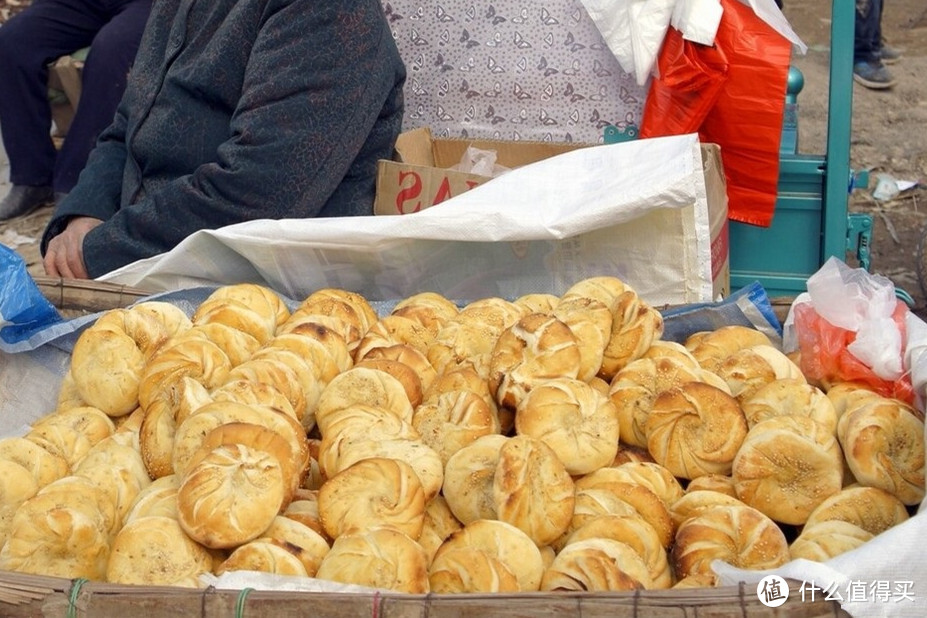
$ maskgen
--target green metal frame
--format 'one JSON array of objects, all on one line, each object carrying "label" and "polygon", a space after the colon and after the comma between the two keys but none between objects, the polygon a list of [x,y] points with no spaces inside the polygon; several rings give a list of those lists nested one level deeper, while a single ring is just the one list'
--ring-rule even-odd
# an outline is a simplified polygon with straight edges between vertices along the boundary
[{"label": "green metal frame", "polygon": [[855,3],[833,0],[832,10],[826,153],[817,155],[791,153],[781,155],[778,195],[773,223],[767,229],[731,221],[730,237],[731,289],[738,289],[758,280],[770,296],[794,296],[806,290],[806,281],[831,255],[845,260],[849,249],[859,242],[848,237],[849,229],[867,226],[849,222],[848,201],[851,180],[850,161],[850,145],[853,85],[852,76],[853,45],[855,22]]}]

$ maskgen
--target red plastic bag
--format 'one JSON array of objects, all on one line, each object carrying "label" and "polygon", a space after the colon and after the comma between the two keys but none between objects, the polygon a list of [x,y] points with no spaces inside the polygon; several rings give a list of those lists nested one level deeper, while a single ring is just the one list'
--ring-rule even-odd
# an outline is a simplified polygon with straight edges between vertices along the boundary
[{"label": "red plastic bag", "polygon": [[[799,303],[793,307],[794,321],[800,355],[800,367],[807,378],[826,384],[850,381],[863,384],[883,396],[895,398],[914,405],[914,391],[909,372],[895,380],[880,378],[873,370],[854,356],[847,348],[856,339],[856,333],[834,325],[819,315],[810,303]],[[909,310],[903,302],[898,301],[892,318],[904,340],[906,331],[905,317]]]},{"label": "red plastic bag", "polygon": [[720,144],[728,190],[729,219],[765,227],[770,226],[774,214],[779,172],[779,150],[784,116],[787,79],[792,44],[755,14],[752,8],[737,0],[721,0],[723,11],[714,46],[707,46],[684,40],[680,32],[670,27],[657,60],[658,75],[652,79],[642,115],[641,138],[698,132],[701,141]]}]

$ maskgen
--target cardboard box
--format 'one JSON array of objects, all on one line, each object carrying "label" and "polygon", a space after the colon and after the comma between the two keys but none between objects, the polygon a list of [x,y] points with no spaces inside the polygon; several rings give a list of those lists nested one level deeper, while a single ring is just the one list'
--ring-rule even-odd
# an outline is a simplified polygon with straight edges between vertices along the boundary
[{"label": "cardboard box", "polygon": [[[492,179],[491,177],[461,172],[449,169],[460,163],[468,147],[495,151],[497,164],[509,168],[521,167],[557,155],[588,146],[583,144],[542,142],[514,142],[474,139],[470,140],[434,138],[426,127],[402,133],[397,140],[394,160],[381,160],[378,165],[374,211],[376,215],[399,215],[417,212],[461,194]],[[729,233],[727,214],[727,194],[720,149],[716,144],[702,144],[701,148],[711,242],[711,272],[714,299],[723,298],[730,293]]]}]

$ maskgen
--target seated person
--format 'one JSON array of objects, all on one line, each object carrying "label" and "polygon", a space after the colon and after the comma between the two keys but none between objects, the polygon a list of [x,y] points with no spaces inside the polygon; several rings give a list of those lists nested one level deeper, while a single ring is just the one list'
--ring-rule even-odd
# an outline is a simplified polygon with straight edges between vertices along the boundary
[{"label": "seated person", "polygon": [[[23,216],[52,201],[55,193],[62,197],[73,187],[101,131],[109,125],[126,85],[126,79],[149,15],[152,0],[36,0],[6,23],[0,29],[0,117],[4,148],[9,159],[11,189],[0,203],[0,221]],[[56,59],[91,45],[82,72],[82,99],[89,102],[78,106],[60,151],[56,151],[51,136],[52,115],[48,95],[49,64]]]},{"label": "seated person", "polygon": [[57,207],[40,241],[45,270],[51,276],[93,279],[129,263],[170,250],[191,233],[255,219],[304,218],[372,214],[377,160],[390,157],[402,123],[405,69],[378,0],[333,0],[326,2],[291,0],[215,0],[197,3],[180,0],[156,1],[114,123],[104,131],[75,187]]}]

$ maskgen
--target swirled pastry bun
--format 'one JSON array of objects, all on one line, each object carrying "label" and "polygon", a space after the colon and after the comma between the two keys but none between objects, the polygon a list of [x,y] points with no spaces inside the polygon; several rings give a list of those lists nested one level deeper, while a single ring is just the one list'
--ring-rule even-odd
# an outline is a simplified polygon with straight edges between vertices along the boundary
[{"label": "swirled pastry bun", "polygon": [[664,392],[657,397],[645,423],[648,448],[656,461],[666,467],[677,477],[691,479],[706,474],[730,474],[733,461],[747,433],[747,424],[740,406],[734,398],[720,389],[703,382],[688,382]]},{"label": "swirled pastry bun", "polygon": [[330,550],[323,559],[316,574],[318,579],[412,594],[423,594],[429,591],[427,556],[424,549],[415,541],[403,533],[391,528],[375,528],[366,531],[342,535],[335,540]]}]

